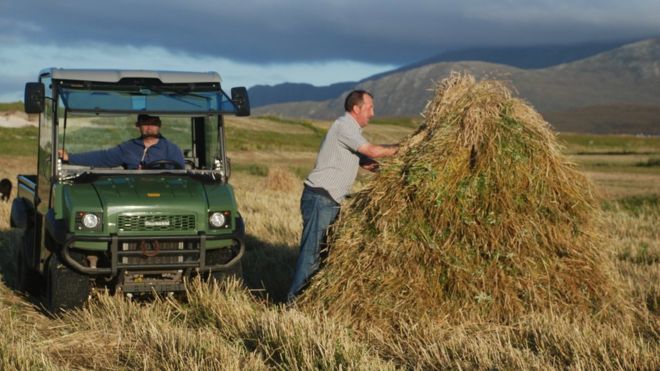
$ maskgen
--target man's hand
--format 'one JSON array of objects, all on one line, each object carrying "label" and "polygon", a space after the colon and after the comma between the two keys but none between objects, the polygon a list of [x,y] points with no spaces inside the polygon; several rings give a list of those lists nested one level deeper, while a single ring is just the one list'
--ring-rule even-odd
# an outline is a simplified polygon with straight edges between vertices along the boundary
[{"label": "man's hand", "polygon": [[377,145],[369,143],[365,143],[357,149],[359,153],[371,158],[379,158],[392,156],[396,154],[398,150],[399,146],[395,144]]},{"label": "man's hand", "polygon": [[63,149],[59,149],[58,152],[58,157],[62,159],[62,161],[67,162],[69,159],[68,153]]},{"label": "man's hand", "polygon": [[364,169],[373,172],[378,172],[380,169],[380,164],[376,161],[372,159],[364,157],[360,162],[360,166]]}]

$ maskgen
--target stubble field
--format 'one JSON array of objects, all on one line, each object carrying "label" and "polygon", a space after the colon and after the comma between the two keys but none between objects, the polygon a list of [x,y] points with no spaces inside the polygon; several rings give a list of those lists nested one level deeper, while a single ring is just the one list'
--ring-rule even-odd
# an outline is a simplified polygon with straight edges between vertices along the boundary
[{"label": "stubble field", "polygon": [[[313,122],[266,117],[228,120],[228,140],[233,169],[232,180],[248,234],[243,283],[232,281],[219,287],[193,282],[186,300],[167,298],[136,302],[98,293],[85,308],[54,318],[43,313],[39,298],[27,298],[14,291],[14,245],[19,242],[18,233],[9,228],[10,203],[0,203],[0,268],[3,280],[0,289],[0,369],[397,369],[498,368],[507,369],[657,369],[660,364],[660,229],[660,138],[609,136],[559,135],[568,156],[578,164],[600,191],[605,224],[600,229],[607,240],[607,254],[617,268],[615,273],[632,298],[631,321],[614,328],[595,319],[530,315],[521,318],[515,326],[429,323],[408,323],[393,333],[376,327],[355,331],[320,313],[311,314],[281,304],[293,273],[301,227],[298,205],[304,175],[313,165],[315,154],[328,122]],[[31,153],[36,132],[32,129],[0,129],[0,177],[15,180],[17,174],[34,173],[35,160]],[[413,131],[417,124],[408,120],[402,123],[389,121],[373,122],[366,130],[366,136],[377,143],[393,143]],[[356,189],[369,180],[369,174],[361,174]]]}]

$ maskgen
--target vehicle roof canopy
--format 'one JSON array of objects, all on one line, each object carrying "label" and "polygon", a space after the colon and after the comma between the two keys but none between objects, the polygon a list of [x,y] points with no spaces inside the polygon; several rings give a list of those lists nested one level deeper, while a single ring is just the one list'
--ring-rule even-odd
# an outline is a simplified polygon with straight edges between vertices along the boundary
[{"label": "vehicle roof canopy", "polygon": [[76,69],[48,68],[41,71],[41,75],[49,74],[53,79],[79,81],[115,83],[125,79],[155,79],[159,80],[164,84],[208,83],[221,83],[221,78],[219,74],[215,72],[191,72],[169,71],[139,70],[121,70],[99,69]]},{"label": "vehicle roof canopy", "polygon": [[156,113],[189,114],[236,113],[236,107],[220,87],[221,79],[217,72],[191,72],[134,70],[78,69],[49,68],[41,71],[41,77],[48,76],[57,83],[53,85],[58,91],[64,105],[70,111],[76,112],[113,113]]}]

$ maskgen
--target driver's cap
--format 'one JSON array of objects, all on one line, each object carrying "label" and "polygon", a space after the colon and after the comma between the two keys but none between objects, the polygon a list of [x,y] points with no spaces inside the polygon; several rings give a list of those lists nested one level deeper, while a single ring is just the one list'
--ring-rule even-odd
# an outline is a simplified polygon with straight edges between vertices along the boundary
[{"label": "driver's cap", "polygon": [[139,114],[137,118],[136,125],[136,126],[145,125],[154,125],[161,126],[161,121],[159,117],[157,116],[153,116],[146,114]]}]

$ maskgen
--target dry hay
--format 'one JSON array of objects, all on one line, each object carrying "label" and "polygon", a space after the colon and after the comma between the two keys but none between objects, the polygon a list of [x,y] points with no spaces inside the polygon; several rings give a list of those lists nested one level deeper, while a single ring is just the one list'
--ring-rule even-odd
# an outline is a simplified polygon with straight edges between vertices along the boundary
[{"label": "dry hay", "polygon": [[266,189],[279,192],[289,192],[293,189],[296,189],[301,182],[290,170],[284,167],[275,166],[275,167],[269,168],[268,173],[264,181],[264,185]]},{"label": "dry hay", "polygon": [[510,323],[525,313],[548,311],[558,314],[601,314],[621,301],[610,274],[611,266],[599,248],[601,243],[596,232],[599,213],[590,183],[561,154],[555,136],[540,115],[522,100],[513,97],[504,85],[496,81],[476,81],[472,76],[455,73],[440,83],[423,114],[425,122],[416,133],[405,140],[396,158],[382,169],[379,175],[345,207],[329,234],[330,255],[325,266],[314,278],[299,300],[301,308],[314,311],[321,309],[355,324],[393,325],[404,319],[424,318],[451,323],[472,320]]}]

